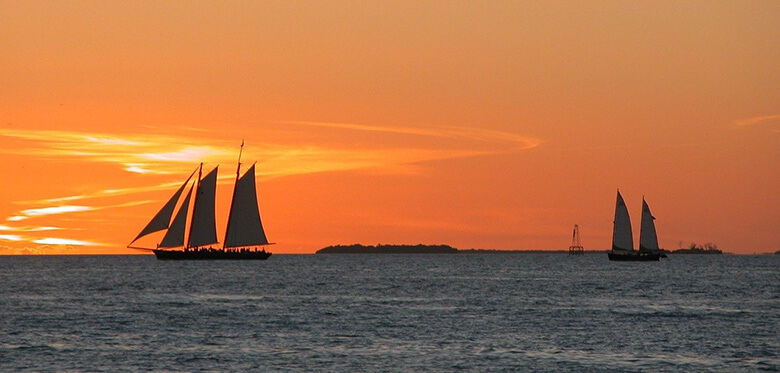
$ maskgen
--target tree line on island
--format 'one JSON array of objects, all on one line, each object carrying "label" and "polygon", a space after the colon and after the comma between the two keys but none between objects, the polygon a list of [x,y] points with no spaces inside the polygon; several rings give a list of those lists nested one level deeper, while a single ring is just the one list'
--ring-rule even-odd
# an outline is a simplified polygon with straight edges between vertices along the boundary
[{"label": "tree line on island", "polygon": [[458,250],[448,245],[424,245],[420,244],[414,245],[387,245],[379,244],[375,246],[358,244],[350,245],[338,245],[326,247],[317,251],[316,254],[451,254],[458,253]]},{"label": "tree line on island", "polygon": [[316,254],[468,254],[472,253],[485,254],[527,253],[532,252],[545,252],[549,253],[551,251],[492,250],[490,249],[473,249],[461,250],[445,244],[435,245],[430,245],[418,244],[414,245],[404,244],[383,244],[371,245],[353,244],[351,245],[335,245],[326,247],[316,251]]},{"label": "tree line on island", "polygon": [[371,245],[353,244],[351,245],[334,245],[323,248],[315,252],[317,254],[506,254],[529,253],[543,253],[547,254],[554,253],[563,253],[568,251],[560,250],[553,251],[545,250],[506,250],[484,249],[457,249],[449,245],[444,244],[436,245],[430,245],[418,244],[414,245],[404,244],[383,244]]},{"label": "tree line on island", "polygon": [[675,254],[722,254],[722,251],[718,249],[716,244],[710,243],[708,242],[702,245],[699,245],[695,243],[691,243],[687,248],[682,248],[682,242],[679,243],[680,248],[676,250],[670,251],[670,253]]},{"label": "tree line on island", "polygon": [[[418,244],[414,245],[406,244],[382,244],[372,245],[353,244],[349,245],[336,245],[328,246],[317,251],[316,254],[470,254],[495,254],[518,253],[563,253],[567,250],[504,250],[476,249],[460,250],[446,244],[434,245],[430,245]],[[722,251],[718,249],[716,245],[708,242],[702,245],[691,243],[687,248],[683,248],[681,242],[678,250],[662,250],[667,253],[676,254],[722,254]],[[596,252],[605,252],[603,251],[593,251]]]}]

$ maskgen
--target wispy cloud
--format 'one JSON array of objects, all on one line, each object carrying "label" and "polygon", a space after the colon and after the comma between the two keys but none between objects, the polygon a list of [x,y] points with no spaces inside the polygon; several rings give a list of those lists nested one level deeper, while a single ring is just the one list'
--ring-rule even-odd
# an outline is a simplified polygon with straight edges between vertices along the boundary
[{"label": "wispy cloud", "polygon": [[[412,127],[306,121],[288,121],[279,123],[353,131],[386,133],[411,136],[423,136],[459,140],[448,145],[439,141],[427,145],[418,145],[412,148],[401,148],[378,143],[359,149],[321,144],[303,146],[273,143],[259,143],[250,151],[261,160],[282,160],[281,164],[274,162],[264,162],[259,172],[277,176],[303,173],[389,166],[449,158],[500,153],[533,148],[541,144],[541,140],[508,132],[467,127],[445,126]],[[235,162],[235,144],[213,139],[205,141],[203,136],[192,138],[184,136],[137,134],[115,135],[61,131],[0,129],[0,136],[32,141],[29,147],[0,149],[0,153],[22,154],[44,158],[76,158],[88,161],[112,163],[130,173],[145,174],[181,174],[199,162],[214,163]],[[462,140],[472,141],[471,145],[464,144]],[[408,156],[395,157],[387,154]]]},{"label": "wispy cloud", "polygon": [[23,239],[22,237],[18,235],[6,234],[0,234],[0,240],[11,241],[22,241]]},{"label": "wispy cloud", "polygon": [[36,232],[49,231],[60,230],[63,229],[58,227],[44,226],[32,226],[14,227],[6,225],[0,225],[0,231],[21,232]]},{"label": "wispy cloud", "polygon": [[48,215],[53,215],[74,212],[89,211],[95,209],[88,206],[79,206],[61,206],[41,208],[29,209],[23,210],[19,213],[29,217],[34,217]]},{"label": "wispy cloud", "polygon": [[359,131],[376,132],[448,138],[461,138],[479,141],[496,142],[507,142],[516,144],[520,144],[519,149],[529,149],[538,146],[543,142],[540,139],[519,135],[512,133],[500,131],[469,127],[445,126],[431,126],[426,128],[394,126],[382,126],[361,124],[345,123],[302,121],[287,121],[282,123],[296,124],[310,126],[344,129]]},{"label": "wispy cloud", "polygon": [[[18,221],[25,220],[29,218],[44,216],[83,212],[126,207],[130,207],[153,202],[149,200],[139,200],[120,204],[101,206],[98,207],[94,206],[73,205],[69,206],[58,206],[39,208],[27,209],[19,211],[16,215],[8,218],[7,221]],[[51,227],[32,227],[25,230],[28,231],[35,231],[56,230],[59,228]],[[9,226],[4,225],[0,225],[0,230],[8,230]],[[26,229],[16,229],[19,230],[24,230]]]},{"label": "wispy cloud", "polygon": [[86,211],[94,210],[94,208],[87,206],[54,206],[52,207],[26,209],[18,212],[17,215],[7,218],[8,221],[19,221],[34,217],[50,215],[54,215],[66,213]]},{"label": "wispy cloud", "polygon": [[0,241],[25,242],[43,245],[70,246],[103,246],[103,244],[84,240],[78,240],[74,239],[50,237],[40,238],[31,238],[18,235],[8,234],[0,234]]},{"label": "wispy cloud", "polygon": [[60,245],[83,246],[99,246],[102,244],[87,241],[70,239],[59,238],[55,238],[49,237],[50,238],[37,239],[32,241],[33,243],[45,245]]},{"label": "wispy cloud", "polygon": [[[259,159],[258,173],[268,178],[310,173],[369,169],[373,171],[407,173],[416,164],[431,161],[511,152],[533,148],[541,144],[542,140],[507,132],[466,127],[446,126],[410,127],[304,121],[289,121],[280,123],[353,131],[388,133],[411,136],[423,136],[458,140],[448,145],[438,140],[430,146],[400,147],[376,143],[360,148],[319,144],[302,146],[272,143],[260,143],[250,150],[255,159]],[[29,140],[33,143],[28,147],[0,149],[0,153],[19,153],[46,158],[71,157],[93,162],[113,163],[131,174],[185,174],[200,162],[216,163],[235,162],[235,145],[218,141],[204,144],[202,135],[196,138],[139,134],[115,135],[61,131],[0,129],[0,136]],[[55,204],[134,193],[142,193],[178,185],[178,180],[146,187],[105,189],[76,195],[49,198],[33,202],[37,204]],[[23,213],[8,219],[19,222],[34,214]],[[463,140],[471,141],[471,145],[464,144]]]},{"label": "wispy cloud", "polygon": [[0,136],[27,140],[32,143],[27,147],[0,149],[0,153],[22,154],[47,159],[71,158],[94,162],[112,163],[129,172],[162,174],[179,173],[184,171],[184,162],[189,169],[193,163],[224,159],[229,153],[224,147],[199,144],[202,140],[184,137],[157,135],[133,134],[118,136],[95,133],[85,133],[64,131],[0,129]]},{"label": "wispy cloud", "polygon": [[771,115],[759,116],[743,119],[738,120],[733,123],[738,127],[749,126],[764,122],[772,122],[780,120],[780,114],[774,114],[776,115]]}]

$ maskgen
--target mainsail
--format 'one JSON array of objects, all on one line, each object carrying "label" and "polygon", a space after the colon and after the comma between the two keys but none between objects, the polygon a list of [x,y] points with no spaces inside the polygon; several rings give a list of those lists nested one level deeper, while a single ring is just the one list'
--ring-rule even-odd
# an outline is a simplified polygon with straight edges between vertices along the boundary
[{"label": "mainsail", "polygon": [[652,215],[646,202],[643,197],[642,215],[641,218],[639,250],[659,251],[659,248],[656,230],[654,222],[655,219]]},{"label": "mainsail", "polygon": [[255,165],[251,165],[253,166],[236,182],[223,247],[237,247],[263,245],[269,244],[263,228],[260,216],[256,192],[255,173]]},{"label": "mainsail", "polygon": [[193,187],[191,186],[186,196],[184,201],[180,207],[162,241],[159,246],[163,248],[178,247],[184,245],[184,241],[186,218],[190,203],[191,194],[192,194]]},{"label": "mainsail", "polygon": [[197,190],[190,227],[188,247],[199,247],[213,244],[218,242],[216,234],[215,211],[215,200],[218,165],[210,172],[200,180]]},{"label": "mainsail", "polygon": [[131,245],[140,238],[151,233],[166,229],[169,227],[169,223],[175,207],[186,185],[190,180],[194,174],[194,170],[193,172],[164,206],[161,209],[151,220],[147,225],[130,244]]},{"label": "mainsail", "polygon": [[618,190],[617,195],[613,232],[612,251],[616,250],[633,251],[633,240],[630,219],[626,205],[619,191]]}]

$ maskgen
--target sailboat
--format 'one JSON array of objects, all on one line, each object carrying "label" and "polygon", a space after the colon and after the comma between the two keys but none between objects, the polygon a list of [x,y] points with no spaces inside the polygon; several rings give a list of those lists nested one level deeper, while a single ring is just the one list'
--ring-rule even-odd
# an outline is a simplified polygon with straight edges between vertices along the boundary
[{"label": "sailboat", "polygon": [[612,250],[607,254],[610,261],[658,261],[661,255],[658,245],[654,222],[646,203],[643,197],[643,212],[640,233],[640,250],[634,250],[633,245],[633,237],[631,227],[630,219],[626,205],[618,189],[617,195],[615,215],[613,229]]},{"label": "sailboat", "polygon": [[[158,260],[265,260],[272,255],[263,246],[274,244],[268,242],[262,225],[257,201],[254,163],[244,175],[240,177],[242,143],[236,173],[236,177],[225,236],[222,247],[214,246],[218,243],[215,219],[215,201],[218,165],[202,177],[203,163],[197,168],[198,176],[193,182],[172,221],[171,216],[184,190],[194,176],[195,170],[146,226],[127,247],[154,252]],[[155,249],[131,246],[140,238],[166,229],[164,236]],[[185,240],[186,222],[193,190],[195,190],[194,200],[186,245]]]},{"label": "sailboat", "polygon": [[640,228],[640,233],[639,252],[649,252],[654,254],[658,254],[662,259],[667,257],[659,247],[658,242],[656,228],[654,222],[655,218],[651,213],[647,203],[643,196],[642,205],[642,212]]}]

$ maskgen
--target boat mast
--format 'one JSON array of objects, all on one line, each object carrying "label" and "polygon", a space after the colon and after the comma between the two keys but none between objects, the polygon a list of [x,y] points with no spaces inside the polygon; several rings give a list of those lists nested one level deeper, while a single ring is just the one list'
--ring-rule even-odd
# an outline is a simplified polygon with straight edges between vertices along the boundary
[{"label": "boat mast", "polygon": [[[198,177],[197,181],[196,190],[193,206],[197,206],[198,195],[200,191],[200,187],[202,172],[202,168],[203,164],[201,161],[198,172]],[[195,217],[194,210],[190,221],[190,229],[192,229]],[[190,248],[191,234],[188,237],[186,248]]]},{"label": "boat mast", "polygon": [[[239,178],[240,172],[240,168],[241,164],[240,161],[243,149],[244,143],[243,138],[241,143],[240,148],[237,165],[236,178],[234,185],[234,189],[228,216],[228,224],[232,214],[233,206],[235,202],[236,195]],[[227,241],[228,230],[226,227],[225,238],[223,241],[223,246]]]}]

